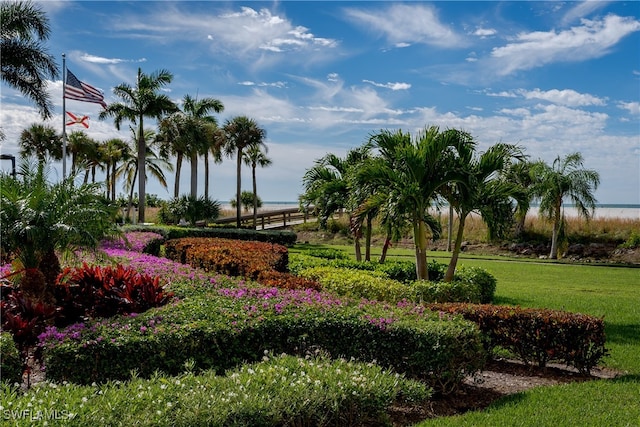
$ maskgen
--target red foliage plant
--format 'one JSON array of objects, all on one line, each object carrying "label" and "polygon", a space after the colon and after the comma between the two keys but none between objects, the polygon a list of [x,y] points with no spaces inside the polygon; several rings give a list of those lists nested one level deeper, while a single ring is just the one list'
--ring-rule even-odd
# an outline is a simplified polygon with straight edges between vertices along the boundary
[{"label": "red foliage plant", "polygon": [[160,283],[159,277],[153,277],[138,272],[132,268],[119,265],[115,267],[88,266],[85,262],[81,268],[67,268],[59,275],[56,290],[56,299],[62,307],[63,316],[71,319],[85,316],[92,317],[110,317],[116,314],[137,313],[165,304],[173,297],[173,293],[166,293]]}]

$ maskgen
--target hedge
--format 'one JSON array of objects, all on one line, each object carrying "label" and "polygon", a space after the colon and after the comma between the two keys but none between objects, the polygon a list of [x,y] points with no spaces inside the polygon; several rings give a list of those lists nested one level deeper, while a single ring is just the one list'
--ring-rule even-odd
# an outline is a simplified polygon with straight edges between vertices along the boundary
[{"label": "hedge", "polygon": [[256,241],[279,244],[287,246],[291,246],[295,244],[297,240],[297,236],[294,231],[286,230],[259,230],[230,228],[208,227],[189,227],[167,226],[122,226],[123,232],[134,231],[146,231],[161,234],[166,240],[191,237],[212,237],[232,239]]},{"label": "hedge", "polygon": [[274,288],[230,288],[184,300],[177,304],[151,310],[136,317],[122,317],[118,320],[110,319],[82,328],[74,328],[74,336],[52,329],[40,337],[48,378],[58,381],[66,380],[83,384],[129,378],[133,369],[146,378],[158,370],[170,374],[178,374],[186,361],[192,359],[199,369],[213,369],[220,373],[239,364],[259,360],[266,349],[277,353],[300,354],[320,348],[335,358],[343,357],[378,363],[409,375],[423,378],[440,391],[449,391],[455,388],[465,376],[479,370],[484,365],[485,356],[480,334],[476,326],[459,318],[454,319],[442,318],[419,306],[406,303],[399,307],[364,301],[355,306],[330,295],[312,291],[287,291]]},{"label": "hedge", "polygon": [[496,346],[500,346],[514,352],[525,364],[536,363],[542,368],[554,360],[574,367],[583,373],[589,373],[608,352],[605,345],[604,319],[588,315],[547,309],[540,309],[503,306],[464,304],[432,304],[427,306],[432,310],[461,315],[465,318],[476,323],[488,340],[487,344],[490,349]]},{"label": "hedge", "polygon": [[[4,409],[4,419],[16,426],[31,426],[34,415],[41,414],[45,421],[52,415],[64,425],[81,427],[94,425],[149,426],[186,426],[338,426],[385,425],[388,421],[388,409],[391,405],[412,406],[421,405],[429,399],[431,392],[424,384],[403,377],[373,364],[365,364],[342,360],[330,360],[322,356],[305,359],[288,356],[274,357],[268,354],[265,361],[240,367],[221,376],[211,372],[196,374],[190,372],[172,377],[159,374],[147,380],[137,378],[129,382],[89,386],[68,384],[63,387],[42,383],[22,394],[4,385],[1,390],[0,404]],[[30,416],[24,416],[23,410],[28,408]]]},{"label": "hedge", "polygon": [[272,270],[280,272],[287,272],[288,258],[287,248],[281,245],[262,242],[246,241],[218,238],[184,238],[168,240],[165,244],[165,258],[211,272],[216,272],[233,276],[239,276],[256,280],[261,272]]}]

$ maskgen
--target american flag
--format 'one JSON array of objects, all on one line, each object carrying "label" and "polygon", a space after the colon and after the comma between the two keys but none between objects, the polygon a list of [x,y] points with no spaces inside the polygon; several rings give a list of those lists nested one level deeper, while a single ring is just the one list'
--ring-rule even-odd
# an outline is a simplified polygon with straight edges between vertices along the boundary
[{"label": "american flag", "polygon": [[81,82],[71,71],[67,70],[66,83],[65,87],[64,98],[86,102],[96,103],[100,104],[104,109],[108,106],[104,101],[104,97],[101,91],[88,84]]}]

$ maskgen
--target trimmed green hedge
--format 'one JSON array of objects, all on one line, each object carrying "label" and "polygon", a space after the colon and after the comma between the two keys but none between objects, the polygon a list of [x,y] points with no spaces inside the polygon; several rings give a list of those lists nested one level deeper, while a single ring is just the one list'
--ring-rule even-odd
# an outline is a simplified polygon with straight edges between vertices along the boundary
[{"label": "trimmed green hedge", "polygon": [[146,312],[138,316],[107,320],[83,329],[74,337],[66,336],[61,340],[59,331],[50,330],[43,352],[48,378],[58,381],[66,380],[83,384],[129,378],[133,369],[146,378],[158,370],[171,374],[179,373],[186,361],[192,359],[199,369],[213,369],[220,373],[241,363],[259,360],[266,349],[276,353],[303,354],[309,350],[321,348],[333,357],[355,358],[362,361],[376,361],[383,366],[425,379],[437,389],[447,391],[456,387],[465,376],[483,367],[485,355],[478,329],[472,323],[459,319],[443,319],[420,306],[406,304],[400,307],[385,305],[375,301],[347,304],[330,295],[311,291],[285,291],[274,288],[240,288],[223,290],[184,300],[177,304]]},{"label": "trimmed green hedge", "polygon": [[52,402],[56,402],[58,420],[69,426],[186,426],[327,426],[386,425],[388,408],[393,404],[408,405],[421,405],[430,398],[431,392],[424,384],[384,370],[376,365],[316,357],[304,359],[287,356],[265,357],[266,361],[240,367],[221,376],[209,371],[198,375],[188,373],[173,377],[154,375],[150,380],[136,379],[126,383],[91,386],[69,385],[53,388],[48,384],[40,384],[22,395],[5,386],[1,390],[0,404],[5,410],[5,419],[17,426],[30,426],[33,422],[32,418],[22,416],[20,410],[29,409],[29,414],[51,414]]},{"label": "trimmed green hedge", "polygon": [[292,231],[288,230],[260,230],[229,228],[207,227],[190,227],[168,226],[138,226],[126,226],[122,227],[123,232],[134,231],[143,231],[154,232],[163,235],[166,240],[190,237],[213,237],[242,240],[249,240],[279,244],[287,246],[291,246],[295,244],[298,236]]},{"label": "trimmed green hedge", "polygon": [[439,282],[417,281],[410,284],[405,284],[387,277],[384,272],[355,270],[325,266],[304,269],[299,271],[299,276],[319,282],[322,290],[350,297],[372,299],[394,303],[405,300],[417,303],[450,302],[481,302],[480,287],[469,281],[455,281],[451,283]]},{"label": "trimmed green hedge", "polygon": [[12,336],[9,332],[0,332],[0,376],[2,381],[10,384],[21,383],[22,379],[22,368],[23,366],[20,355]]}]

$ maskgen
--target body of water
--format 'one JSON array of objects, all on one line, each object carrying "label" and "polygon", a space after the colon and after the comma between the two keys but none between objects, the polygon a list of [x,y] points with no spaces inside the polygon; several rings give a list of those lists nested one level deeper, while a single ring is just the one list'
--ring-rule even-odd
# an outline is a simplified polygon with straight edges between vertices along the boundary
[{"label": "body of water", "polygon": [[[636,204],[603,204],[597,205],[594,216],[596,218],[616,218],[635,219],[640,220],[640,205]],[[289,201],[265,201],[259,210],[260,212],[292,208],[295,208],[299,206],[297,202]],[[572,204],[568,204],[563,207],[566,217],[578,217],[577,209]],[[532,206],[528,215],[538,215],[538,206]],[[229,203],[221,203],[222,210],[233,210]],[[443,214],[449,212],[446,206],[441,209]]]}]

